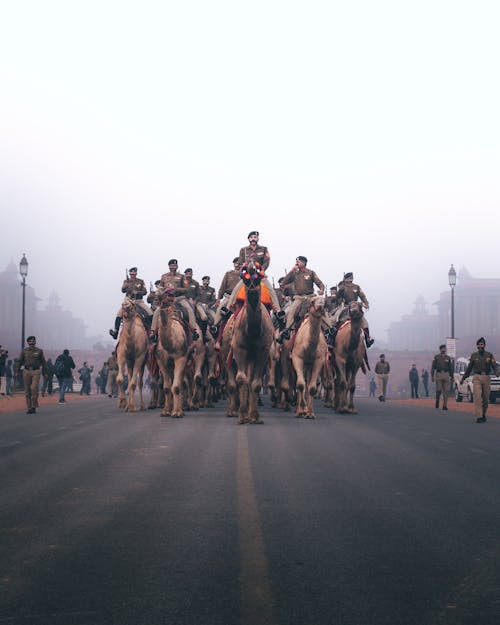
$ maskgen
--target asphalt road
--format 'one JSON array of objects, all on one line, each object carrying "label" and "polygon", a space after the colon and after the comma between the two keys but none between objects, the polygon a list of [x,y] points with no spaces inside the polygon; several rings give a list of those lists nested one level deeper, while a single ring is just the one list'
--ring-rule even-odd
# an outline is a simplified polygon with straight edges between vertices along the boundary
[{"label": "asphalt road", "polygon": [[498,625],[500,621],[500,419],[477,425],[469,414],[358,399],[358,416],[339,416],[318,404],[318,419],[309,422],[270,408],[265,397],[263,410],[264,426],[240,426],[224,416],[224,405],[177,420],[161,418],[158,411],[126,414],[105,396],[69,404],[43,406],[36,415],[9,413],[0,416],[0,624],[19,625],[444,625]]}]

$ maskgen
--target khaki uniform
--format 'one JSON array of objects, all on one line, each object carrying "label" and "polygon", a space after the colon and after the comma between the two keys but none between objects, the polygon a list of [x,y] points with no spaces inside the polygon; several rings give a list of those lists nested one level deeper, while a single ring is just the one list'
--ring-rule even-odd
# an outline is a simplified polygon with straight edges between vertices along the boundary
[{"label": "khaki uniform", "polygon": [[443,407],[447,407],[447,403],[453,372],[452,361],[449,355],[439,353],[434,356],[431,368],[431,380],[435,381],[436,389],[436,407],[439,407],[439,399],[441,392],[443,396]]},{"label": "khaki uniform", "polygon": [[199,293],[196,305],[196,309],[201,320],[205,321],[209,318],[211,323],[214,323],[215,313],[213,309],[216,301],[215,291],[214,287],[201,285],[199,288]]},{"label": "khaki uniform", "polygon": [[[178,272],[173,273],[169,272],[161,276],[161,287],[160,298],[166,288],[173,288],[175,292],[176,301],[183,309],[187,313],[191,327],[195,329],[197,325],[193,306],[187,298],[187,289],[185,276]],[[154,311],[151,329],[155,333],[158,329],[158,322],[160,311],[160,307]]]},{"label": "khaki uniform", "polygon": [[281,284],[282,288],[289,284],[293,285],[293,291],[294,293],[293,300],[286,313],[286,326],[290,327],[293,322],[296,312],[304,299],[314,294],[314,284],[318,287],[320,291],[324,291],[324,285],[315,272],[306,267],[302,270],[293,269],[282,279]]},{"label": "khaki uniform", "polygon": [[377,376],[378,388],[378,396],[384,398],[386,397],[388,379],[390,371],[390,364],[386,361],[383,362],[379,360],[375,366],[375,372]]},{"label": "khaki uniform", "polygon": [[[270,263],[270,255],[267,247],[259,245],[256,245],[254,249],[251,245],[249,245],[240,249],[238,261],[241,265],[245,264],[251,261],[254,263],[258,262],[260,264],[260,268],[266,271]],[[265,285],[268,290],[273,306],[276,310],[280,308],[278,299],[274,290],[274,289],[266,276],[261,280],[261,284]],[[227,303],[227,307],[230,308],[235,304],[238,292],[243,284],[243,280],[239,279],[232,291],[231,295]]]},{"label": "khaki uniform", "polygon": [[[337,296],[339,307],[334,316],[334,323],[338,322],[341,314],[346,307],[348,307],[351,302],[360,300],[365,308],[369,308],[369,303],[364,293],[359,285],[349,282],[344,282],[342,286],[338,289]],[[363,315],[362,323],[361,325],[363,329],[368,328],[368,323]]]},{"label": "khaki uniform", "polygon": [[[147,289],[144,280],[139,278],[131,279],[124,280],[121,291],[126,294],[127,297],[135,301],[135,304],[143,310],[148,317],[152,316],[153,312],[142,299],[147,293]],[[120,305],[120,308],[115,317],[122,317],[122,309]]]},{"label": "khaki uniform", "polygon": [[40,379],[40,375],[42,372],[46,375],[47,365],[44,355],[43,350],[35,346],[29,346],[21,351],[20,357],[17,366],[19,370],[23,366],[23,379],[27,409],[29,410],[38,408],[38,399]]},{"label": "khaki uniform", "polygon": [[117,396],[118,392],[118,388],[116,380],[118,372],[118,365],[117,360],[115,356],[111,355],[106,362],[108,370],[108,377],[107,381],[108,387],[108,396]]},{"label": "khaki uniform", "polygon": [[462,377],[464,379],[469,376],[472,371],[473,375],[473,393],[475,414],[477,418],[486,417],[487,408],[489,403],[490,387],[490,372],[493,371],[496,375],[500,375],[498,364],[492,353],[487,351],[481,352],[477,351],[472,354],[467,368]]},{"label": "khaki uniform", "polygon": [[269,267],[270,261],[270,255],[267,247],[258,245],[254,248],[250,245],[249,245],[240,249],[238,261],[240,265],[246,264],[251,261],[255,262],[259,262],[261,269],[265,270]]},{"label": "khaki uniform", "polygon": [[239,271],[235,270],[231,270],[226,272],[220,285],[217,298],[219,301],[214,318],[214,324],[218,324],[221,319],[221,309],[223,306],[227,306],[232,292],[235,287],[240,281]]}]

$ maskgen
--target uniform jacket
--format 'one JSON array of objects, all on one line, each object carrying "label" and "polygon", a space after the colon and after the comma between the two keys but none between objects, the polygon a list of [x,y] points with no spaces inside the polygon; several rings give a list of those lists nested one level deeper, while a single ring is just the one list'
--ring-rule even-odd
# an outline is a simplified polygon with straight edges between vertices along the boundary
[{"label": "uniform jacket", "polygon": [[452,361],[450,356],[446,354],[443,355],[440,353],[435,355],[432,362],[431,371],[431,376],[434,376],[435,372],[447,372],[451,376],[453,376],[453,372]]},{"label": "uniform jacket", "polygon": [[218,293],[218,300],[222,299],[225,293],[231,294],[233,290],[237,283],[239,282],[240,278],[239,272],[235,270],[231,270],[226,272],[221,283]]},{"label": "uniform jacket", "polygon": [[130,279],[124,280],[121,291],[133,299],[142,299],[147,293],[147,289],[143,280],[139,278],[135,278],[134,280]]},{"label": "uniform jacket", "polygon": [[301,270],[294,268],[285,276],[281,282],[282,286],[289,284],[293,284],[294,294],[300,296],[307,295],[311,295],[314,293],[314,289],[313,285],[316,285],[320,290],[324,290],[324,285],[315,272],[309,269],[305,268]]},{"label": "uniform jacket", "polygon": [[469,376],[472,371],[475,374],[489,374],[494,371],[496,375],[499,375],[499,370],[498,365],[492,353],[485,351],[481,354],[479,351],[472,354],[467,368],[462,377],[465,378]]},{"label": "uniform jacket", "polygon": [[347,306],[351,302],[360,299],[363,304],[367,307],[369,306],[368,301],[364,293],[359,285],[352,283],[346,283],[341,287],[339,289],[337,295],[339,302],[344,302]]},{"label": "uniform jacket", "polygon": [[24,348],[21,352],[20,357],[18,363],[19,370],[23,365],[25,369],[37,369],[42,368],[44,375],[46,372],[46,362],[43,350],[36,346],[32,347],[31,346]]},{"label": "uniform jacket", "polygon": [[251,260],[255,262],[259,262],[261,267],[266,271],[270,263],[270,255],[267,247],[258,245],[254,249],[249,244],[248,246],[241,248],[239,254],[239,261],[240,265],[247,263]]}]

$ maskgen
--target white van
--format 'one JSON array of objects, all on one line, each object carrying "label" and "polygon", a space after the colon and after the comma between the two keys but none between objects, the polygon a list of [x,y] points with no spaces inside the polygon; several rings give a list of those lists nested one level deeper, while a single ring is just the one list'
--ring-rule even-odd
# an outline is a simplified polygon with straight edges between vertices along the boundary
[{"label": "white van", "polygon": [[[455,365],[454,380],[453,384],[455,399],[458,402],[462,402],[465,397],[469,402],[473,402],[473,376],[471,375],[464,380],[463,384],[461,384],[460,380],[468,365],[470,359],[463,357],[455,359]],[[499,397],[500,399],[500,377],[490,373],[490,396],[489,401],[494,404]]]}]

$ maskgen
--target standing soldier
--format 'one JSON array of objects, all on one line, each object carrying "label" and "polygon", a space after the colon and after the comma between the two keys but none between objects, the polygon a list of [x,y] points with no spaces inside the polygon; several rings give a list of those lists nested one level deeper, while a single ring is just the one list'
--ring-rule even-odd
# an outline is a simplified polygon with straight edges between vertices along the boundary
[{"label": "standing soldier", "polygon": [[118,372],[118,365],[116,357],[116,350],[113,351],[107,361],[108,377],[108,397],[117,397],[118,392],[118,388],[116,380]]},{"label": "standing soldier", "polygon": [[493,371],[498,377],[500,374],[499,367],[492,353],[485,351],[485,340],[482,336],[476,343],[478,350],[472,354],[467,368],[463,374],[461,380],[462,384],[472,371],[473,373],[473,393],[476,422],[478,423],[486,421],[486,414],[489,402],[490,388],[490,372]]},{"label": "standing soldier", "polygon": [[[131,267],[122,285],[122,291],[126,296],[135,301],[136,306],[140,307],[144,313],[144,321],[150,326],[152,314],[153,314],[150,309],[141,299],[147,294],[147,289],[143,280],[137,277],[137,267]],[[119,328],[122,320],[122,310],[120,306],[115,319],[115,328],[109,330],[110,335],[117,340]]]},{"label": "standing soldier", "polygon": [[23,366],[23,380],[27,409],[27,414],[34,414],[38,405],[38,398],[40,378],[41,371],[46,376],[46,361],[42,349],[36,347],[36,336],[28,336],[27,341],[28,347],[24,348],[21,352],[17,365],[19,371]]},{"label": "standing soldier", "polygon": [[446,344],[439,345],[440,352],[434,356],[431,367],[431,381],[435,383],[436,389],[435,404],[435,408],[439,410],[440,396],[442,393],[443,397],[443,410],[447,410],[447,404],[449,391],[453,374],[452,362],[450,356],[446,354]]},{"label": "standing soldier", "polygon": [[390,371],[390,367],[389,362],[385,360],[385,354],[381,354],[377,363],[375,367],[375,372],[377,376],[378,386],[378,398],[380,402],[385,401],[386,394],[387,390],[388,379]]},{"label": "standing soldier", "polygon": [[[346,307],[353,301],[360,300],[364,309],[369,310],[369,303],[364,293],[359,285],[353,283],[353,272],[346,272],[342,284],[338,290],[338,297],[339,303],[343,303]],[[365,317],[363,315],[362,326],[365,337],[365,342],[368,349],[375,342],[370,336],[368,323]]]}]

